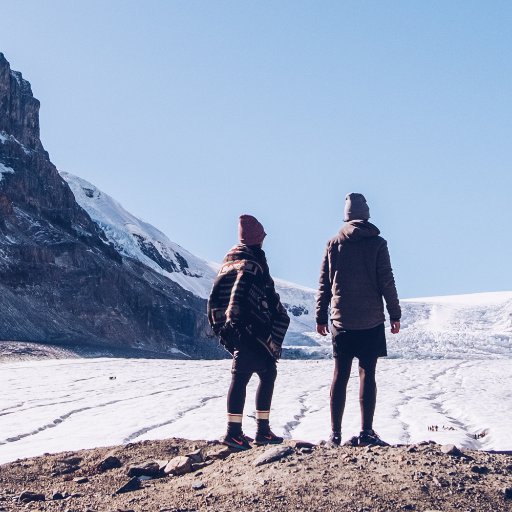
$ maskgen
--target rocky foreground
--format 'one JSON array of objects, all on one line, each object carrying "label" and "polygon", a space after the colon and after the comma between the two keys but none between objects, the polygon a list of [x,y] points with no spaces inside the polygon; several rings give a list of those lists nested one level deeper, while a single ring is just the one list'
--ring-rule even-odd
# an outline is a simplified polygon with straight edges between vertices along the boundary
[{"label": "rocky foreground", "polygon": [[462,451],[452,446],[441,446],[434,443],[389,447],[348,447],[332,448],[293,441],[277,447],[259,447],[246,452],[234,453],[216,442],[170,439],[161,441],[147,441],[122,446],[62,453],[21,460],[0,466],[0,511],[27,510],[80,512],[107,511],[189,512],[203,510],[228,511],[240,510],[377,511],[411,510],[422,511],[512,511],[512,454]]}]

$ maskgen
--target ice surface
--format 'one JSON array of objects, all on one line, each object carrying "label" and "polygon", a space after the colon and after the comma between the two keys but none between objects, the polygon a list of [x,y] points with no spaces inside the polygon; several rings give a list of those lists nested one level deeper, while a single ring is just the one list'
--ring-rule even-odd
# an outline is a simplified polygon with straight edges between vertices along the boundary
[{"label": "ice surface", "polygon": [[[225,429],[225,399],[230,377],[230,361],[125,360],[113,359],[79,360],[75,359],[10,363],[1,364],[2,392],[0,399],[0,463],[39,454],[176,436],[193,439],[216,439]],[[454,443],[461,447],[503,450],[512,449],[510,433],[512,388],[512,362],[508,360],[481,361],[473,360],[381,360],[378,369],[379,392],[375,428],[390,443],[409,443],[432,439],[441,443]],[[333,361],[315,361],[282,361],[279,365],[271,419],[273,429],[286,437],[318,442],[329,434],[329,390]],[[349,382],[347,406],[343,424],[344,439],[357,433],[359,426],[358,380],[355,372]],[[243,427],[249,435],[254,433],[254,394],[257,381],[255,376],[249,386]],[[432,425],[438,425],[437,433],[427,430]],[[477,440],[474,435],[487,434]]]}]

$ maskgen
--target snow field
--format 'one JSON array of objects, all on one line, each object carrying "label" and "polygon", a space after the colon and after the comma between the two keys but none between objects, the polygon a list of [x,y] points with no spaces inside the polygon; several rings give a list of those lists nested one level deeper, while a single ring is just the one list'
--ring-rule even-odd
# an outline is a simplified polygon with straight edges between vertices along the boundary
[{"label": "snow field", "polygon": [[[150,439],[177,437],[193,439],[216,439],[225,430],[225,401],[230,378],[230,361],[182,361],[160,360],[77,359],[11,363],[2,363],[1,368],[3,394],[0,398],[0,463],[44,453],[111,445]],[[384,439],[392,443],[412,443],[431,439],[440,443],[453,443],[466,448],[512,450],[509,429],[511,423],[512,373],[510,360],[479,361],[449,360],[380,360],[377,375],[379,389],[375,428]],[[329,390],[334,362],[322,361],[282,361],[279,365],[271,418],[274,431],[288,437],[316,442],[327,438],[329,431]],[[359,431],[359,411],[357,366],[355,362],[350,382],[343,424],[343,438],[347,439]],[[254,396],[258,379],[255,375],[249,384],[243,429],[250,435],[254,433]],[[428,431],[430,425],[438,425],[438,432]],[[485,436],[478,439],[473,437],[484,432]]]}]

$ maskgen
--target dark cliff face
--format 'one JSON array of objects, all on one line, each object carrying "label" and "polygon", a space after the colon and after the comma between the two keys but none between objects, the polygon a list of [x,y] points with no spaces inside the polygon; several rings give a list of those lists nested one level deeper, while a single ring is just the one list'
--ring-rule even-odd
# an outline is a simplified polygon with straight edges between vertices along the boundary
[{"label": "dark cliff face", "polygon": [[39,102],[33,97],[30,85],[18,72],[13,72],[4,56],[0,52],[0,308],[0,339],[60,343],[88,344],[105,347],[144,349],[180,355],[180,351],[192,357],[220,357],[224,354],[216,342],[206,335],[205,301],[184,290],[180,286],[136,261],[124,258],[109,244],[103,232],[77,203],[67,183],[61,178],[39,139]]}]

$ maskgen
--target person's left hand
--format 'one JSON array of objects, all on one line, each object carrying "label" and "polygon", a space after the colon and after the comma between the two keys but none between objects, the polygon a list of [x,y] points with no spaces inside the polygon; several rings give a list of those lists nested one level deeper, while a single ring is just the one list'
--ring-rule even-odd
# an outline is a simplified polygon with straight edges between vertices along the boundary
[{"label": "person's left hand", "polygon": [[317,324],[316,329],[317,333],[323,336],[327,336],[329,333],[328,325],[326,324]]},{"label": "person's left hand", "polygon": [[391,332],[392,334],[396,334],[399,333],[400,329],[400,321],[395,321],[394,323],[392,320],[391,325]]}]

